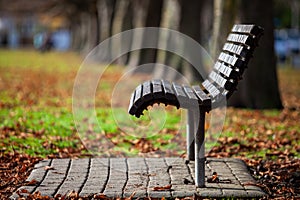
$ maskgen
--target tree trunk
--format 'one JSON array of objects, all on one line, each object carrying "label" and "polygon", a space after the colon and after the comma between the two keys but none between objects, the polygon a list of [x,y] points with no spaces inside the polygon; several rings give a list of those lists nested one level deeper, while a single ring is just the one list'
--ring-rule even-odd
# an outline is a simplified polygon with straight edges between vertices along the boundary
[{"label": "tree trunk", "polygon": [[209,45],[209,41],[212,34],[213,25],[214,17],[214,7],[214,1],[212,0],[202,0],[201,13],[200,25],[201,27],[201,45],[208,49]]},{"label": "tree trunk", "polygon": [[[138,0],[131,0],[132,2],[132,7],[133,9],[131,11],[133,15],[133,19],[132,24],[133,22],[133,28],[137,28],[144,27],[145,25],[145,21],[147,9],[149,1],[147,0],[142,0],[144,1]],[[137,66],[139,62],[140,55],[140,51],[133,51],[131,52],[130,53],[130,58],[128,64],[130,66]],[[133,34],[134,39],[132,41],[132,46],[138,47],[142,46],[142,39],[141,34]]]},{"label": "tree trunk", "polygon": [[[162,79],[162,78],[173,81],[176,80],[178,73],[176,73],[176,70],[169,70],[174,68],[171,67],[177,66],[179,56],[175,55],[172,53],[168,51],[158,50],[157,61],[157,63],[161,63],[172,68],[167,68],[163,67],[160,65],[155,66],[154,73],[154,78],[158,79]],[[174,30],[178,30],[180,17],[178,14],[180,11],[179,1],[169,0],[164,0],[164,2],[162,14],[161,27],[170,29]],[[166,49],[170,49],[174,44],[175,42],[173,37],[172,39],[172,34],[164,35],[166,34],[161,34],[159,38],[159,42],[162,47]]]},{"label": "tree trunk", "polygon": [[[121,32],[129,30],[133,28],[133,11],[132,13],[133,8],[133,4],[132,0],[125,0],[128,1],[127,6],[125,9],[124,17],[123,18],[121,24]],[[129,63],[130,57],[130,52],[126,53],[128,54],[122,56],[121,59],[123,64],[126,65]],[[127,41],[123,41],[122,39],[123,43],[121,44],[122,46],[122,47],[127,49],[132,43],[133,41],[133,37],[129,37],[131,38]]]},{"label": "tree trunk", "polygon": [[274,51],[274,38],[273,33],[274,29],[273,20],[273,0],[251,0],[253,1],[243,0],[240,5],[240,19],[242,23],[253,23],[263,27],[264,29],[264,35],[259,42],[259,46],[254,53],[254,58],[249,63],[249,68],[245,71],[244,78],[238,85],[238,90],[229,100],[229,105],[243,107],[258,109],[267,109],[282,108],[282,105],[278,88],[278,85],[276,69],[276,61]]},{"label": "tree trunk", "polygon": [[[202,1],[200,0],[191,0],[189,1],[179,0],[181,8],[180,16],[179,31],[184,34],[185,34],[193,39],[200,44],[201,40],[201,29],[200,25],[201,15],[201,11]],[[182,57],[180,64],[179,63],[182,72],[183,72],[185,77],[189,80],[192,81],[196,80],[201,82],[202,78],[196,69],[187,62],[183,60],[183,58]],[[188,51],[189,47],[185,45],[184,46],[184,51]]]},{"label": "tree trunk", "polygon": [[237,4],[236,0],[229,0],[225,1],[221,0],[214,0],[214,16],[213,33],[212,44],[211,53],[213,60],[216,60],[222,49],[224,43],[225,43],[227,36],[231,29],[235,21],[237,9]]},{"label": "tree trunk", "polygon": [[86,54],[88,53],[94,48],[98,45],[99,41],[99,30],[98,15],[96,9],[90,12],[91,13],[86,14],[86,25],[87,27],[86,32],[87,36],[86,43],[83,49],[84,54]]},{"label": "tree trunk", "polygon": [[80,16],[80,23],[79,38],[79,42],[80,40],[78,48],[81,52],[82,51],[87,43],[88,36],[87,35],[88,24],[87,25],[88,21],[88,14],[84,13],[81,13]]},{"label": "tree trunk", "polygon": [[100,28],[100,37],[101,35],[100,42],[110,37],[112,33],[112,24],[114,16],[114,11],[116,0],[98,0],[97,3],[97,9],[99,14],[100,24],[99,22]]},{"label": "tree trunk", "polygon": [[71,26],[72,39],[72,43],[71,46],[72,50],[79,51],[80,49],[81,37],[80,39],[81,33],[80,34],[81,26],[81,25],[78,20],[76,22],[72,22],[70,26]]},{"label": "tree trunk", "polygon": [[[112,34],[110,35],[113,35],[121,33],[123,28],[123,24],[128,5],[131,2],[127,0],[117,0],[116,2],[113,20],[112,23]],[[112,51],[119,52],[124,46],[124,45],[121,38],[115,38],[117,39],[113,40],[111,48]],[[124,65],[125,63],[123,55],[122,57],[118,57],[114,62],[115,64],[120,65]]]},{"label": "tree trunk", "polygon": [[[149,3],[147,11],[146,22],[145,26],[148,27],[160,27],[162,12],[163,4],[163,0],[150,0]],[[140,65],[147,63],[155,63],[156,61],[157,53],[157,49],[141,49],[139,64]],[[146,44],[149,40],[150,39],[157,39],[154,42],[158,43],[158,39],[159,37],[157,32],[157,35],[148,35],[148,31],[143,34],[143,44]]]}]

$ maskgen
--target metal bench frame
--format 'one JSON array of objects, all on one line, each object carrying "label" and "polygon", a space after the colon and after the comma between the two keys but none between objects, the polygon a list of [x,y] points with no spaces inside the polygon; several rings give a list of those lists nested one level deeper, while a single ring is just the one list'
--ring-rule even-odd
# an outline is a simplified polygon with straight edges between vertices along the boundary
[{"label": "metal bench frame", "polygon": [[166,80],[155,80],[147,81],[139,85],[132,94],[128,111],[132,115],[139,117],[147,107],[157,103],[161,103],[187,109],[187,115],[188,119],[187,126],[187,160],[195,160],[195,185],[198,187],[205,187],[205,114],[212,109],[212,105],[219,103],[226,98],[228,99],[236,89],[239,80],[241,80],[243,73],[252,55],[254,50],[258,44],[259,39],[263,33],[263,29],[259,26],[253,25],[238,24],[233,26],[221,53],[207,79],[202,83],[201,87],[197,85],[192,87],[184,85],[179,85],[175,83],[171,83]]}]

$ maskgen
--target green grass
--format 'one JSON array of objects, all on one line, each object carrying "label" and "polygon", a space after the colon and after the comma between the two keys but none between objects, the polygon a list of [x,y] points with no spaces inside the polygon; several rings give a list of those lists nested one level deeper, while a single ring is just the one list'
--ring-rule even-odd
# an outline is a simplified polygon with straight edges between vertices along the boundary
[{"label": "green grass", "polygon": [[0,49],[0,68],[7,68],[16,67],[26,69],[41,70],[56,72],[67,71],[71,70],[75,67],[78,68],[82,60],[77,54],[68,52],[52,52],[42,53],[37,51],[29,50],[14,50]]},{"label": "green grass", "polygon": [[21,108],[9,109],[0,109],[0,122],[1,120],[0,128],[4,129],[9,129],[11,130],[1,142],[3,146],[7,147],[7,151],[16,150],[32,155],[38,155],[43,157],[56,152],[55,148],[77,147],[78,140],[74,139],[74,126],[72,114],[64,109],[48,110],[49,109],[35,111]]},{"label": "green grass", "polygon": [[[70,148],[79,148],[81,143],[76,131],[71,111],[63,108],[47,108],[39,110],[33,110],[16,107],[18,108],[11,109],[5,108],[0,110],[0,129],[10,129],[11,131],[0,143],[9,151],[16,150],[31,155],[35,155],[45,157],[50,154],[58,153],[57,149]],[[125,141],[131,141],[141,137],[129,134],[124,136],[116,133],[119,133],[119,127],[115,120],[116,114],[120,114],[121,116],[125,113],[121,109],[117,110],[113,114],[110,108],[98,108],[96,111],[99,124],[101,129],[100,133],[103,133],[103,137],[107,136],[104,134],[113,134],[111,140],[120,142],[115,147],[115,151],[121,151],[129,155],[136,155],[140,152],[136,149],[131,149],[131,144],[124,142]],[[152,142],[155,147],[162,147],[162,149],[169,149],[173,147],[171,144],[167,144],[167,141],[171,140],[174,136],[173,134],[154,134],[152,129],[150,129],[143,134],[144,137]],[[178,116],[175,121],[171,111],[166,116],[165,127],[176,127],[180,119]],[[138,120],[142,123],[148,123],[149,117],[143,117],[146,119]],[[92,135],[90,140],[98,139]],[[165,141],[166,145],[161,145],[161,141]]]}]

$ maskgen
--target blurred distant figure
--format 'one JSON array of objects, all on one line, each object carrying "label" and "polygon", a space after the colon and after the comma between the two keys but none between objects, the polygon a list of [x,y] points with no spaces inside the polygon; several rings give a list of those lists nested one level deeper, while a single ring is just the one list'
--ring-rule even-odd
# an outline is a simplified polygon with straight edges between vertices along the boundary
[{"label": "blurred distant figure", "polygon": [[49,33],[39,33],[34,36],[34,42],[33,40],[34,46],[34,47],[42,52],[50,51],[53,47],[52,35]]},{"label": "blurred distant figure", "polygon": [[44,39],[40,50],[43,52],[50,51],[52,49],[53,45],[52,38],[51,39],[51,34],[47,33],[46,34]]},{"label": "blurred distant figure", "polygon": [[35,33],[33,40],[33,44],[35,49],[40,49],[43,43],[43,33],[37,33],[36,35]]},{"label": "blurred distant figure", "polygon": [[46,32],[40,33],[38,33],[34,35],[33,42],[34,48],[42,52],[48,51],[50,50],[61,51],[65,51],[69,49],[71,44],[71,36],[69,31],[64,29],[60,29],[50,33],[44,33]]}]

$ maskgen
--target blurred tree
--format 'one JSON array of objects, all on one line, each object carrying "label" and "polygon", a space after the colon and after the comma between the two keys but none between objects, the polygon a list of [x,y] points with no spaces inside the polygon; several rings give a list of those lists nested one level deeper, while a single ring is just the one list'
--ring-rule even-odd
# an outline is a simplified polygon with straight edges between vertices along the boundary
[{"label": "blurred tree", "polygon": [[229,33],[231,28],[235,22],[237,10],[237,1],[235,0],[229,0],[225,1],[221,0],[214,0],[214,21],[213,26],[212,43],[211,54],[213,59],[216,60],[219,53],[222,49],[223,45],[226,40],[227,36],[228,35],[223,33]]},{"label": "blurred tree", "polygon": [[276,28],[293,28],[298,29],[300,24],[299,18],[300,16],[300,1],[298,0],[288,0],[290,1],[282,0],[274,0],[274,8],[275,24]]},{"label": "blurred tree", "polygon": [[201,45],[208,49],[209,47],[209,41],[211,38],[213,28],[214,16],[214,1],[212,0],[202,0],[201,13],[200,21],[201,33]]},{"label": "blurred tree", "polygon": [[[166,28],[173,30],[178,30],[179,24],[180,15],[178,14],[180,11],[180,6],[178,1],[170,0],[164,0],[163,13],[161,25],[161,27]],[[180,59],[180,57],[168,51],[158,50],[158,54],[157,61],[159,63],[165,64],[167,66],[178,67],[178,63]],[[176,80],[177,76],[176,70],[167,70],[167,69],[160,66],[161,65],[156,65],[155,69],[154,70],[154,77],[158,79]],[[169,35],[162,34],[160,38],[159,37],[160,46],[161,46],[167,49],[171,49],[174,44],[176,40],[172,34],[167,34]]]},{"label": "blurred tree", "polygon": [[64,15],[68,20],[70,24],[70,29],[73,35],[73,40],[72,48],[75,50],[81,50],[88,51],[94,47],[98,43],[100,34],[98,16],[99,14],[96,6],[97,0],[84,1],[78,0],[62,0],[57,5],[56,10],[59,10],[60,15]]},{"label": "blurred tree", "polygon": [[253,60],[250,61],[249,68],[245,73],[244,79],[238,86],[238,92],[234,93],[232,97],[229,100],[229,105],[248,108],[261,109],[282,108],[282,105],[279,92],[276,68],[276,61],[274,51],[274,40],[273,9],[273,0],[253,0],[251,1],[245,0],[240,1],[240,19],[242,23],[253,23],[262,26],[264,29],[264,35],[261,40],[259,48],[255,51]]},{"label": "blurred tree", "polygon": [[[191,1],[178,0],[180,5],[180,10],[181,8],[180,14],[179,31],[184,34],[185,34],[193,39],[200,44],[201,42],[201,15],[202,1],[200,0],[189,0]],[[193,81],[200,81],[203,79],[202,78],[196,69],[187,62],[182,59],[180,59],[179,67],[179,71],[183,72],[184,75],[188,80]],[[184,51],[189,51],[190,48],[184,44]],[[194,53],[196,52],[192,52],[190,53]]]},{"label": "blurred tree", "polygon": [[[124,31],[129,30],[133,28],[133,24],[132,19],[133,21],[132,6],[132,0],[117,0],[116,3],[115,13],[114,18],[112,35],[120,33]],[[121,41],[116,42],[119,44],[114,44],[114,48],[118,48],[120,49],[124,48],[128,48],[132,42],[132,36],[131,38],[127,38]],[[124,67],[128,62],[130,53],[127,53],[127,54],[117,58],[118,59],[114,62],[119,65],[123,65]]]},{"label": "blurred tree", "polygon": [[[160,27],[161,20],[162,16],[163,0],[150,0],[148,5],[147,8],[147,13],[145,21],[145,27]],[[147,63],[155,63],[156,61],[157,53],[157,49],[141,49],[139,64],[139,65]],[[148,36],[149,32],[144,32],[143,37],[143,44],[145,44],[150,41],[153,42],[158,43],[159,36],[157,31],[157,35],[149,35]],[[154,40],[156,41],[151,41]]]},{"label": "blurred tree", "polygon": [[[132,10],[129,10],[126,12],[132,12],[132,23],[133,27],[131,28],[138,28],[145,27],[146,18],[147,14],[148,5],[149,1],[147,0],[142,1],[138,0],[131,0],[132,2],[131,6],[127,8]],[[130,51],[128,65],[133,66],[137,66],[139,63],[140,55],[140,51],[132,51],[131,53]],[[142,46],[143,38],[140,34],[133,34],[134,40],[132,37],[132,41],[131,46],[139,47]]]},{"label": "blurred tree", "polygon": [[291,10],[289,5],[288,4],[286,0],[274,0],[274,15],[276,16],[275,19],[275,24],[277,28],[289,28],[291,24]]}]

